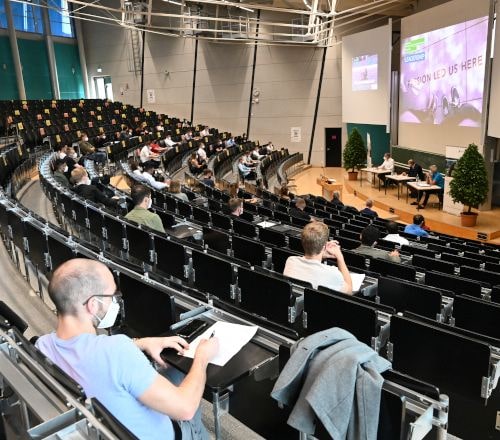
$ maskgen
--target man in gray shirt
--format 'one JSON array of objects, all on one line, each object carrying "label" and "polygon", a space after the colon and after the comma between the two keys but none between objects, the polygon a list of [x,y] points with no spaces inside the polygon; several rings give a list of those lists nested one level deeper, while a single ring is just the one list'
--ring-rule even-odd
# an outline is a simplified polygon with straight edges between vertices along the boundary
[{"label": "man in gray shirt", "polygon": [[375,226],[369,225],[361,232],[361,244],[358,248],[351,250],[353,252],[365,255],[369,257],[372,257],[384,259],[394,262],[401,262],[401,259],[397,250],[392,251],[390,253],[384,250],[375,248],[377,241],[380,237],[380,232]]}]

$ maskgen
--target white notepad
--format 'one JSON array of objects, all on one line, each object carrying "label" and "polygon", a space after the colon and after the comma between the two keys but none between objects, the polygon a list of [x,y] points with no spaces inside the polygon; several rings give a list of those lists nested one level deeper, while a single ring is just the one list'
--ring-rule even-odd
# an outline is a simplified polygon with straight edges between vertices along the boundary
[{"label": "white notepad", "polygon": [[250,341],[258,330],[258,326],[247,326],[218,321],[189,344],[189,349],[183,355],[193,359],[197,348],[201,339],[208,339],[214,331],[217,338],[219,342],[219,353],[209,362],[222,367]]}]

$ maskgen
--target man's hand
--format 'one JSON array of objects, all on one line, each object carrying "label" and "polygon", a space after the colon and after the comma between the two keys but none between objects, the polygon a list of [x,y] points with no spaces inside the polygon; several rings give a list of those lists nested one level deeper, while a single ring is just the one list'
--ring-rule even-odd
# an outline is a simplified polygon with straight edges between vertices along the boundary
[{"label": "man's hand", "polygon": [[393,250],[393,251],[389,253],[389,256],[397,257],[401,255],[399,254],[398,250]]},{"label": "man's hand", "polygon": [[340,244],[336,241],[329,241],[325,246],[325,251],[324,256],[328,258],[333,258],[337,259],[337,258],[342,256]]},{"label": "man's hand", "polygon": [[215,336],[208,339],[202,339],[199,344],[196,350],[195,355],[195,359],[201,359],[207,364],[215,357],[219,350],[219,340]]},{"label": "man's hand", "polygon": [[158,337],[142,338],[135,340],[136,343],[139,348],[146,353],[156,362],[164,368],[166,365],[159,355],[166,348],[171,348],[175,350],[181,355],[189,348],[189,344],[182,338],[178,336],[174,336],[172,337]]}]

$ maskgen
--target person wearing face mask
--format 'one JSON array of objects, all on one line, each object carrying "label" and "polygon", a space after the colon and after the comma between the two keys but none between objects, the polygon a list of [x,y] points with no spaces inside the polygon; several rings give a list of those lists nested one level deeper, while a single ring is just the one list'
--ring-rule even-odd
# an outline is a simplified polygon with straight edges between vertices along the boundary
[{"label": "person wearing face mask", "polygon": [[88,135],[86,133],[82,133],[80,140],[78,144],[80,149],[81,154],[86,157],[86,158],[95,162],[101,163],[105,163],[106,159],[106,155],[104,152],[96,151],[96,149],[89,141]]},{"label": "person wearing face mask", "polygon": [[65,173],[65,174],[69,181],[71,177],[71,173],[75,168],[79,168],[82,166],[77,163],[78,159],[77,153],[75,152],[74,148],[73,148],[66,145],[64,147],[65,155],[64,159],[68,167],[68,169]]},{"label": "person wearing face mask", "polygon": [[[50,297],[56,307],[58,321],[56,331],[42,336],[36,341],[36,347],[46,356],[82,386],[87,397],[95,397],[123,424],[138,438],[143,440],[164,439],[171,440],[175,438],[205,440],[209,438],[201,419],[199,407],[205,386],[207,365],[216,355],[219,349],[217,336],[202,340],[196,350],[190,370],[178,386],[158,372],[143,353],[148,354],[161,368],[166,366],[160,354],[166,348],[171,348],[182,354],[190,345],[179,336],[132,339],[125,335],[98,335],[96,330],[113,326],[120,309],[120,294],[110,271],[104,264],[88,259],[73,259],[64,263],[56,269],[48,287]],[[178,371],[169,366],[165,374],[174,375]]]},{"label": "person wearing face mask", "polygon": [[134,206],[132,210],[126,214],[125,218],[133,221],[141,225],[143,225],[162,233],[165,233],[164,227],[160,218],[157,214],[149,211],[151,207],[152,203],[151,190],[145,186],[140,184],[137,184],[132,187],[130,196],[131,196]]},{"label": "person wearing face mask", "polygon": [[53,177],[56,182],[62,186],[66,188],[70,186],[68,179],[65,174],[68,170],[68,165],[67,165],[65,160],[63,159],[56,159],[54,163],[54,170]]},{"label": "person wearing face mask", "polygon": [[87,172],[84,167],[74,168],[71,174],[71,180],[74,185],[73,190],[74,192],[82,197],[95,203],[101,203],[108,207],[113,208],[118,207],[119,202],[117,198],[109,198],[95,186],[91,184],[90,178],[88,176]]}]

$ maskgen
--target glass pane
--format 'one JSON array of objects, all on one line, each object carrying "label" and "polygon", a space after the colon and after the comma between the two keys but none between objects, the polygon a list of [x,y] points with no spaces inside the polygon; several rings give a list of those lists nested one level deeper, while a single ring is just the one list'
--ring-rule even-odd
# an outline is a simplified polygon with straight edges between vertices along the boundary
[{"label": "glass pane", "polygon": [[37,6],[39,0],[32,0],[34,1],[30,4],[11,2],[12,12],[15,29],[24,32],[43,33],[43,26],[40,7]]},{"label": "glass pane", "polygon": [[5,5],[4,0],[0,0],[0,28],[7,28],[7,19],[5,11]]},{"label": "glass pane", "polygon": [[51,31],[52,35],[66,37],[72,37],[74,36],[71,19],[69,15],[68,3],[67,0],[49,0],[48,4],[50,8],[49,11],[49,16]]}]

